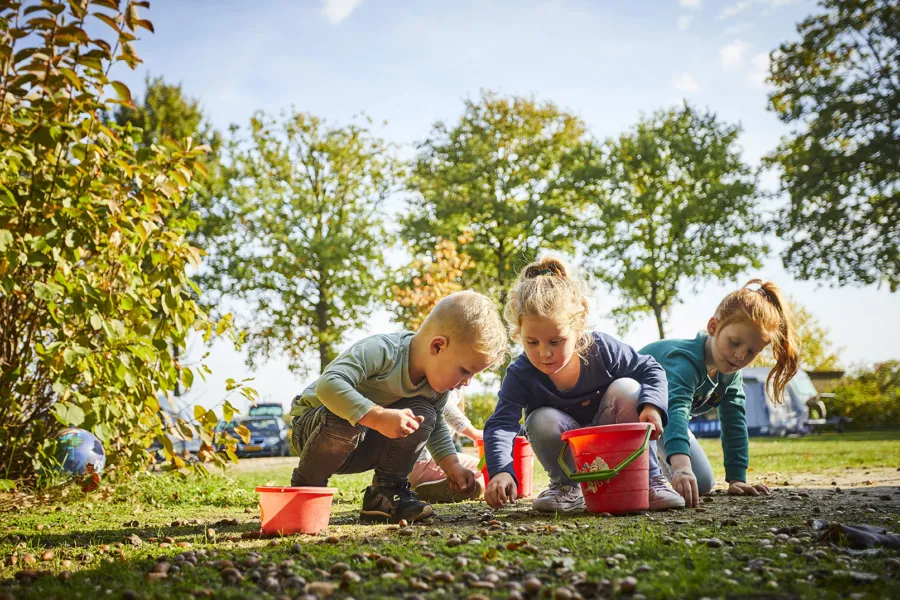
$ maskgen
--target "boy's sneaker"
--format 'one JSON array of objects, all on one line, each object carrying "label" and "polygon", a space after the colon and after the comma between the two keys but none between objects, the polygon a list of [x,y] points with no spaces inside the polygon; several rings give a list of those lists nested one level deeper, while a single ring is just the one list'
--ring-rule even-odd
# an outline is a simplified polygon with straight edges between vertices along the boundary
[{"label": "boy's sneaker", "polygon": [[404,519],[409,522],[428,518],[433,515],[433,510],[430,504],[420,501],[410,489],[408,482],[405,486],[391,488],[370,486],[366,488],[360,516],[361,521],[372,522],[392,522],[396,523]]},{"label": "boy's sneaker", "polygon": [[677,492],[673,489],[664,475],[658,475],[650,478],[649,499],[649,510],[661,510],[677,508],[684,508],[685,504],[684,498]]},{"label": "boy's sneaker", "polygon": [[467,494],[454,491],[451,487],[448,479],[444,479],[422,483],[414,489],[415,494],[422,500],[433,503],[453,503],[467,500],[480,498],[484,491],[484,485],[481,478],[477,477],[475,481],[475,485],[472,491]]},{"label": "boy's sneaker", "polygon": [[585,501],[580,486],[571,486],[551,483],[550,488],[541,493],[535,500],[532,505],[533,509],[542,512],[557,513],[568,513],[583,512],[585,509]]}]

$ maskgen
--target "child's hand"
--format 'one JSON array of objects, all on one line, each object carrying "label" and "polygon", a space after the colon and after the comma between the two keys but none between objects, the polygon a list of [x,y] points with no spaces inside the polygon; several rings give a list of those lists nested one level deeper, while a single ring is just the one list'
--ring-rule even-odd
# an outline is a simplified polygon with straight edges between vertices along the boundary
[{"label": "child's hand", "polygon": [[374,430],[391,439],[395,439],[405,437],[417,430],[420,424],[424,421],[424,417],[415,415],[411,409],[379,409],[373,409],[362,418],[359,423]]},{"label": "child's hand", "polygon": [[485,492],[485,499],[489,506],[494,509],[498,509],[507,503],[516,503],[516,485],[512,476],[504,472],[498,474],[490,480]]},{"label": "child's hand", "polygon": [[746,495],[751,496],[768,495],[771,493],[769,488],[763,484],[757,484],[753,485],[738,481],[729,481],[728,495]]},{"label": "child's hand", "polygon": [[457,463],[451,466],[446,474],[452,491],[464,495],[470,494],[476,485],[475,480],[475,474],[461,464]]},{"label": "child's hand", "polygon": [[697,480],[691,469],[676,471],[672,472],[672,487],[685,499],[685,506],[689,508],[696,508],[699,504],[699,490]]},{"label": "child's hand", "polygon": [[642,410],[639,416],[639,422],[649,424],[653,426],[653,430],[651,433],[651,440],[657,440],[663,433],[662,414],[659,408],[647,403]]}]

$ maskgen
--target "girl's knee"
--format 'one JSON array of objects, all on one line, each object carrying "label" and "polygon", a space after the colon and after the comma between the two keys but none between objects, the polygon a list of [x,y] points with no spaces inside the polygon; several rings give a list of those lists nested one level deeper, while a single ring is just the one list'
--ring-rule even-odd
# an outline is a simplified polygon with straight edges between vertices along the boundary
[{"label": "girl's knee", "polygon": [[614,381],[608,388],[605,394],[609,400],[615,401],[618,405],[628,405],[636,407],[640,399],[641,384],[635,380],[630,378],[621,378]]},{"label": "girl's knee", "polygon": [[711,493],[716,483],[713,473],[704,469],[699,469],[694,472],[697,482],[699,495],[705,495]]},{"label": "girl's knee", "polygon": [[568,416],[555,408],[543,407],[535,410],[529,414],[525,421],[526,434],[530,441],[545,439],[554,439],[558,441],[562,433],[568,430],[566,423]]}]

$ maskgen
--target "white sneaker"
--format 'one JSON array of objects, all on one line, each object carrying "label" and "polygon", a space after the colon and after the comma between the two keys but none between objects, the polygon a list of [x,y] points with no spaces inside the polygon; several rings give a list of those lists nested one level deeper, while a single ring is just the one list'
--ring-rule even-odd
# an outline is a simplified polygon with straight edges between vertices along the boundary
[{"label": "white sneaker", "polygon": [[649,510],[662,510],[676,508],[684,508],[685,504],[684,498],[672,488],[665,476],[659,475],[650,478],[649,499]]},{"label": "white sneaker", "polygon": [[557,513],[555,512],[566,513],[584,512],[585,508],[585,501],[580,486],[570,486],[551,483],[550,488],[541,493],[535,500],[532,505],[533,509],[542,512]]}]

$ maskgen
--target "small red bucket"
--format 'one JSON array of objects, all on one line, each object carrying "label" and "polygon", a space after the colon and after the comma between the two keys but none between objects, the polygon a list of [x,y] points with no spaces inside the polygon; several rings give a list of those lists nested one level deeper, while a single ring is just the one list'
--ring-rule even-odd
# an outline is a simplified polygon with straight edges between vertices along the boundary
[{"label": "small red bucket", "polygon": [[[649,506],[649,461],[648,444],[652,427],[640,422],[582,428],[564,432],[561,437],[564,444],[558,462],[569,477],[581,485],[585,500],[587,512],[617,514],[647,510]],[[565,460],[565,451],[570,446],[576,470],[572,473]]]},{"label": "small red bucket", "polygon": [[[534,453],[531,445],[525,436],[516,436],[513,451],[513,469],[519,484],[517,491],[517,497],[522,498],[530,496],[533,492],[533,475]],[[481,467],[486,487],[490,480],[484,457],[484,444],[483,440],[477,440],[475,443],[481,459],[479,466]]]},{"label": "small red bucket", "polygon": [[261,528],[264,533],[286,535],[301,533],[308,534],[315,534],[328,528],[333,496],[339,490],[335,488],[313,487],[272,487],[262,486],[255,489],[260,494]]}]

